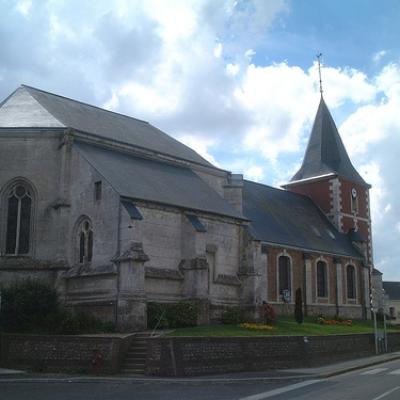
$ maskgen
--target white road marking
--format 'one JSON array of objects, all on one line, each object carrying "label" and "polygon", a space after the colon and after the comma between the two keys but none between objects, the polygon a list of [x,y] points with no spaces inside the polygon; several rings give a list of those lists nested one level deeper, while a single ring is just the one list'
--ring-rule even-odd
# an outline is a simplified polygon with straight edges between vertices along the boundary
[{"label": "white road marking", "polygon": [[365,372],[361,373],[361,375],[374,375],[387,370],[390,368],[377,368],[375,369],[369,370]]},{"label": "white road marking", "polygon": [[240,400],[261,400],[269,398],[276,395],[291,391],[304,387],[323,381],[321,380],[309,380],[307,381],[306,381],[291,385],[265,392],[249,396],[239,399]]},{"label": "white road marking", "polygon": [[396,369],[398,370],[394,370],[389,373],[389,375],[400,375],[400,369]]},{"label": "white road marking", "polygon": [[400,386],[398,386],[388,391],[373,399],[371,400],[379,400],[387,396],[397,390],[400,389]]}]

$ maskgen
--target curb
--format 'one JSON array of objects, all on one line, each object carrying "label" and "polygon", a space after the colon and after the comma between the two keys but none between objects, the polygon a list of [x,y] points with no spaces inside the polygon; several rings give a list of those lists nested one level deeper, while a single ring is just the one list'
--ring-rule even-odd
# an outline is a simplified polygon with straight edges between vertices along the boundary
[{"label": "curb", "polygon": [[355,366],[347,367],[329,372],[323,373],[317,373],[277,376],[265,376],[238,378],[173,378],[129,377],[112,377],[106,376],[92,377],[80,376],[76,377],[54,378],[2,378],[0,374],[0,385],[3,383],[45,383],[49,384],[54,383],[112,383],[124,384],[143,383],[168,384],[185,384],[204,383],[213,384],[236,383],[243,383],[262,382],[288,380],[298,380],[321,379],[332,377],[373,366],[400,359],[400,354],[389,358],[367,362]]},{"label": "curb", "polygon": [[202,383],[213,384],[236,383],[242,383],[261,382],[287,380],[302,380],[316,377],[316,375],[293,375],[273,377],[260,377],[238,378],[134,378],[126,377],[128,378],[97,377],[55,378],[0,378],[0,385],[3,383],[83,383],[117,383],[121,384],[142,383],[167,384],[187,384]]},{"label": "curb", "polygon": [[327,378],[331,377],[336,376],[350,372],[366,368],[367,367],[373,366],[393,361],[400,359],[400,354],[396,356],[395,356],[382,360],[373,361],[355,366],[344,368],[340,370],[324,373],[318,374],[316,375],[320,378]]}]

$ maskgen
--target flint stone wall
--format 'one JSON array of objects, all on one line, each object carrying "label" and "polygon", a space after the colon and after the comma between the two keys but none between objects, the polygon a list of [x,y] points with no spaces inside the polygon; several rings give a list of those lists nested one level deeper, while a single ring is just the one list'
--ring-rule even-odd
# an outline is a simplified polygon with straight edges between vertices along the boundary
[{"label": "flint stone wall", "polygon": [[[247,371],[258,371],[274,369],[313,367],[360,357],[375,355],[374,334],[355,334],[349,335],[312,336],[307,337],[297,336],[245,337],[222,338],[218,337],[201,338],[197,337],[155,338],[148,340],[148,348],[146,370],[146,374],[164,376],[188,376],[219,373]],[[400,350],[400,333],[393,333],[388,335],[389,352]]]},{"label": "flint stone wall", "polygon": [[[134,335],[107,336],[89,335],[70,336],[64,335],[26,335],[4,334],[0,336],[0,366],[39,372],[101,373],[115,373],[119,371],[122,359],[132,340]],[[101,360],[96,367],[93,362],[96,350],[101,356]]]}]

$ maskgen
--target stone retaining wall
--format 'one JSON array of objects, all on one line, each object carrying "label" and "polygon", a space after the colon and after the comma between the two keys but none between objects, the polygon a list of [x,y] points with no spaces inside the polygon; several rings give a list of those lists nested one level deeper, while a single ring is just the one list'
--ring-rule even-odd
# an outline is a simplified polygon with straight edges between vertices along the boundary
[{"label": "stone retaining wall", "polygon": [[[174,376],[186,376],[217,373],[247,371],[256,371],[281,368],[295,368],[317,366],[375,354],[374,337],[371,333],[350,335],[310,336],[306,337],[297,336],[245,337],[235,337],[229,338],[211,337],[207,338],[199,337],[153,338],[148,341],[148,348],[146,370],[147,375]],[[400,334],[389,334],[389,351],[400,350]]]},{"label": "stone retaining wall", "polygon": [[[311,336],[307,337],[295,336],[247,337],[224,338],[220,337],[159,337],[148,339],[146,369],[146,374],[164,376],[188,376],[217,373],[247,371],[258,371],[281,368],[295,368],[317,366],[375,354],[374,337],[371,333],[351,335]],[[135,335],[93,335],[71,336],[19,335],[5,334],[0,337],[0,366],[4,367],[44,372],[111,373],[119,372],[122,361]],[[389,352],[400,350],[400,333],[390,333],[388,338]],[[98,367],[94,367],[92,361],[96,350],[102,356]]]},{"label": "stone retaining wall", "polygon": [[[0,337],[1,341],[0,354],[0,365],[9,368],[14,368],[42,372],[66,372],[89,373],[115,373],[119,371],[123,356],[130,344],[134,335],[116,336],[84,335],[78,336],[54,335],[25,335],[5,334]],[[101,355],[101,359],[97,364],[92,363],[96,353]]]}]

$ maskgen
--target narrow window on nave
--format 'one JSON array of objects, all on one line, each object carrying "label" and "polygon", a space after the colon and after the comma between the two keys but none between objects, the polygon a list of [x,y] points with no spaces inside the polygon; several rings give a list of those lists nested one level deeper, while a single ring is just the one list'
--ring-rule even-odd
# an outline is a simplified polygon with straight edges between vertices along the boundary
[{"label": "narrow window on nave", "polygon": [[348,266],[347,267],[347,298],[350,299],[355,299],[356,297],[356,282],[355,267],[351,265],[350,265]]},{"label": "narrow window on nave", "polygon": [[317,296],[320,297],[327,297],[328,295],[328,286],[327,271],[327,267],[326,263],[322,261],[318,261],[317,266]]},{"label": "narrow window on nave", "polygon": [[93,234],[92,225],[89,219],[85,218],[79,225],[77,238],[78,242],[79,255],[78,260],[79,258],[79,263],[83,264],[91,262],[93,257]]},{"label": "narrow window on nave", "polygon": [[290,261],[289,257],[285,256],[280,256],[278,261],[279,275],[279,294],[281,299],[284,299],[285,295],[288,298],[284,300],[289,300],[291,295],[291,280]]},{"label": "narrow window on nave", "polygon": [[6,236],[6,254],[11,255],[24,255],[29,253],[30,248],[31,236],[32,203],[32,192],[25,184],[16,184],[9,192],[7,198],[7,213]]}]

